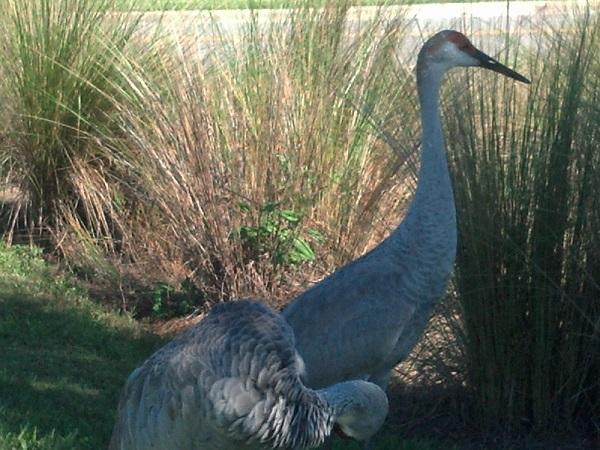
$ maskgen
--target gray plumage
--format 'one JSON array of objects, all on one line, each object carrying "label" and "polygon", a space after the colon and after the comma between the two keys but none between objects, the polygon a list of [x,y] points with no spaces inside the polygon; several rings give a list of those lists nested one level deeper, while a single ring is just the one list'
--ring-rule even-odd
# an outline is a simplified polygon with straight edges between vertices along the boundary
[{"label": "gray plumage", "polygon": [[455,258],[457,237],[455,207],[445,151],[439,108],[439,90],[444,72],[455,66],[482,66],[524,82],[528,80],[476,49],[463,34],[446,29],[430,38],[420,51],[416,68],[418,92],[421,108],[422,137],[421,164],[416,192],[405,218],[389,237],[368,253],[338,270],[296,298],[282,313],[294,330],[298,350],[306,365],[306,385],[316,388],[353,378],[367,379],[386,389],[393,368],[409,354],[423,332],[435,304],[444,294]]},{"label": "gray plumage", "polygon": [[122,392],[118,408],[118,414],[109,450],[192,450],[301,449],[317,447],[329,435],[336,421],[346,435],[364,440],[376,432],[387,414],[387,396],[378,386],[361,380],[342,383],[317,391],[306,388],[300,380],[304,365],[295,348],[294,335],[288,324],[269,308],[257,302],[245,300],[216,305],[203,320],[160,349],[130,375]]}]

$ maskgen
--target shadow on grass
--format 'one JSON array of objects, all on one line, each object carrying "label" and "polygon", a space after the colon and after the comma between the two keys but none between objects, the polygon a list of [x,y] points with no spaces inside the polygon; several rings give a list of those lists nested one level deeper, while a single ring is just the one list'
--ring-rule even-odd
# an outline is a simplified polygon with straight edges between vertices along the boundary
[{"label": "shadow on grass", "polygon": [[[107,447],[113,424],[120,390],[128,374],[162,343],[158,338],[140,332],[138,327],[122,318],[104,313],[87,300],[79,302],[57,296],[31,294],[23,283],[9,284],[0,278],[0,435],[0,449],[24,448],[45,450],[74,449],[99,449]],[[431,450],[441,448],[421,441],[403,440],[400,435],[384,433],[377,438],[377,450]],[[359,443],[335,439],[333,450],[361,450]]]},{"label": "shadow on grass", "polygon": [[67,437],[75,434],[76,449],[107,448],[120,390],[128,374],[160,344],[158,338],[142,333],[123,319],[105,314],[86,300],[79,304],[39,295],[29,295],[19,286],[0,283],[0,423],[3,434],[19,434],[23,429],[36,430],[37,436],[51,435]]}]

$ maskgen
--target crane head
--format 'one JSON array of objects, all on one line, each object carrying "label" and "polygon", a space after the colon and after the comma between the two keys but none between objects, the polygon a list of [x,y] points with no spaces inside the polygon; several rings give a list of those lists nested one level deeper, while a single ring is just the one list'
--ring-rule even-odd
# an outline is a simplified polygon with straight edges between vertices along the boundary
[{"label": "crane head", "polygon": [[388,413],[388,399],[384,391],[378,385],[362,380],[353,380],[339,383],[323,390],[326,397],[335,410],[335,431],[342,436],[361,441],[369,440],[381,427]]},{"label": "crane head", "polygon": [[528,79],[477,49],[464,34],[454,30],[443,30],[431,37],[424,45],[419,54],[419,65],[438,66],[444,71],[456,66],[479,66],[499,73],[519,81],[526,83],[531,83]]}]

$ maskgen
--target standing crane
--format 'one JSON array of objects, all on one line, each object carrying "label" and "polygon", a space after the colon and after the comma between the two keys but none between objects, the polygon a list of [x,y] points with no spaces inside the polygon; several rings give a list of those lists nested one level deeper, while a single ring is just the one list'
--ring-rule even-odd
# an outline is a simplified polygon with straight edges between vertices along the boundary
[{"label": "standing crane", "polygon": [[130,375],[122,392],[118,408],[118,416],[108,450],[231,450],[306,449],[320,445],[336,425],[343,434],[358,440],[366,440],[380,428],[388,412],[387,396],[377,385],[363,380],[347,381],[316,391],[305,387],[301,381],[304,365],[295,348],[293,331],[282,317],[257,301],[241,300],[216,305],[203,320],[160,349]]},{"label": "standing crane", "polygon": [[422,140],[421,145],[421,163],[416,192],[404,219],[391,235],[368,253],[344,266],[296,298],[282,313],[294,331],[298,350],[306,365],[306,384],[314,389],[349,379],[366,379],[386,389],[394,367],[409,354],[423,332],[435,305],[444,294],[455,260],[457,233],[454,198],[447,164],[439,106],[439,91],[443,76],[449,69],[459,66],[480,66],[525,83],[530,81],[475,48],[462,33],[446,29],[432,36],[419,51],[416,69],[418,95],[421,107]]}]

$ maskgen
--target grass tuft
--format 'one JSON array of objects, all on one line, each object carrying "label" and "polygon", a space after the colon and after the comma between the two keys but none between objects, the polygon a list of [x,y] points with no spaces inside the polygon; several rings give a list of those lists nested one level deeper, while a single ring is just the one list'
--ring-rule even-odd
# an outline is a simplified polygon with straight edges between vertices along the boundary
[{"label": "grass tuft", "polygon": [[122,15],[107,15],[114,5],[114,0],[5,0],[0,5],[1,23],[0,51],[4,61],[2,69],[2,90],[9,99],[7,103],[10,127],[2,153],[2,168],[9,185],[18,187],[26,200],[29,233],[47,238],[49,228],[56,228],[63,209],[72,210],[89,229],[110,234],[110,213],[99,202],[99,197],[109,191],[107,186],[96,183],[97,190],[89,189],[96,177],[104,177],[111,163],[101,151],[97,140],[108,132],[115,92],[112,88],[118,82],[120,74],[116,71],[115,54],[127,46],[138,22]]},{"label": "grass tuft", "polygon": [[600,44],[600,21],[587,10],[565,19],[563,26],[568,32],[541,31],[533,50],[512,45],[506,60],[527,68],[534,84],[528,87],[494,76],[484,76],[469,80],[475,89],[462,91],[449,102],[446,118],[451,118],[448,128],[459,217],[460,239],[456,283],[464,321],[464,346],[467,357],[467,381],[473,392],[481,421],[487,428],[502,425],[506,431],[583,429],[597,433],[600,423],[600,389],[596,375],[600,367],[600,268],[598,264],[600,253],[600,202],[596,192],[600,176],[600,118],[597,107],[600,77],[597,49]]}]

